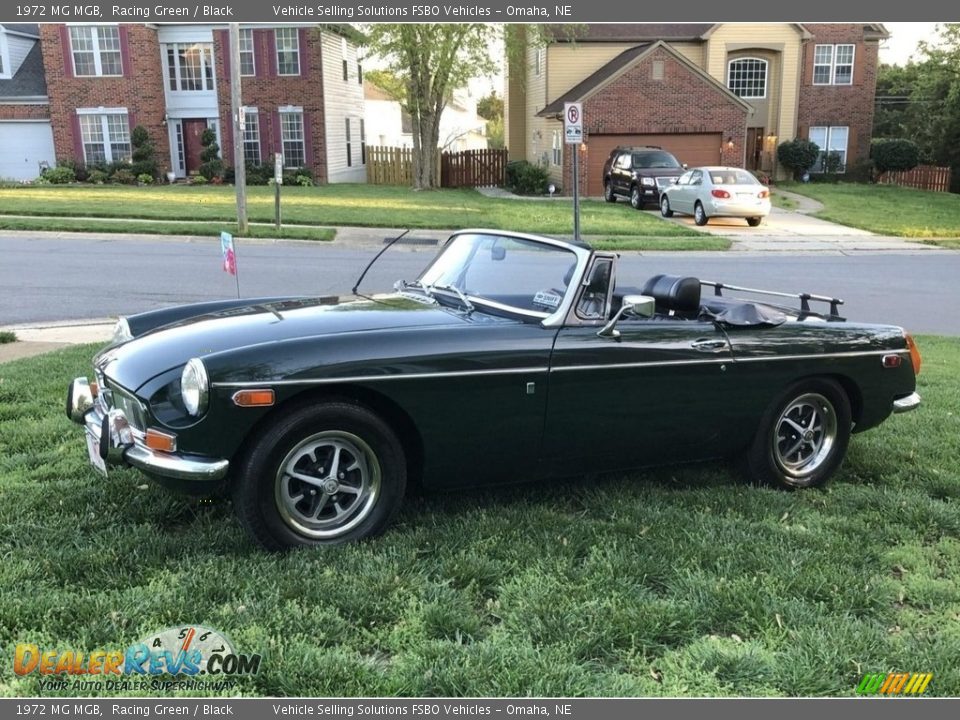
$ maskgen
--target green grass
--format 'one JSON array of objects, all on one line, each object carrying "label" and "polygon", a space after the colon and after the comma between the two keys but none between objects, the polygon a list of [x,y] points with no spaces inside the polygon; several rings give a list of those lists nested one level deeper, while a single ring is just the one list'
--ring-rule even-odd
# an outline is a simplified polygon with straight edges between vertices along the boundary
[{"label": "green grass", "polygon": [[0,331],[0,344],[4,344],[16,342],[17,338],[16,334],[12,331]]},{"label": "green grass", "polygon": [[794,198],[779,193],[774,189],[771,193],[770,199],[773,206],[790,211],[796,210],[799,204]]},{"label": "green grass", "polygon": [[[220,231],[227,231],[239,236],[236,223],[231,222],[165,222],[157,220],[151,221],[124,221],[89,218],[57,218],[39,217],[31,218],[5,217],[0,213],[0,230],[30,230],[64,232],[133,233],[219,237]],[[274,226],[252,225],[243,237],[257,238],[329,241],[334,239],[336,231],[330,228],[290,225],[283,225],[279,231]]]},{"label": "green grass", "polygon": [[[416,192],[408,188],[359,184],[338,184],[312,188],[283,187],[283,219],[290,224],[452,229],[484,227],[551,234],[572,233],[571,203],[559,201],[526,201],[488,198],[472,190],[443,190]],[[214,220],[235,220],[235,200],[233,187],[158,186],[154,187],[98,186],[75,186],[0,187],[0,214],[75,217],[125,217],[149,219]],[[584,235],[695,236],[699,233],[633,210],[625,202],[612,206],[602,202],[586,201],[581,203],[581,231]],[[252,186],[248,190],[248,214],[251,221],[271,222],[274,215],[273,188]]]},{"label": "green grass", "polygon": [[849,183],[785,183],[784,188],[810,197],[822,202],[825,208],[814,216],[842,224],[867,230],[880,234],[919,239],[960,237],[960,195],[941,192],[931,192],[893,186]]},{"label": "green grass", "polygon": [[731,247],[732,241],[726,238],[700,235],[699,237],[667,238],[643,237],[610,237],[598,240],[590,239],[590,245],[597,250],[648,251],[725,251]]},{"label": "green grass", "polygon": [[918,383],[925,405],[853,440],[843,469],[826,490],[789,493],[747,486],[723,464],[675,467],[641,473],[409,499],[395,527],[374,541],[332,550],[269,555],[251,547],[224,502],[205,504],[167,493],[127,469],[100,480],[87,465],[81,430],[62,415],[66,380],[88,372],[89,345],[0,366],[0,695],[38,695],[37,677],[14,677],[10,657],[17,641],[61,649],[122,648],[153,631],[179,623],[203,623],[224,631],[241,651],[266,653],[262,673],[239,683],[242,694],[327,696],[458,695],[851,695],[863,672],[933,672],[928,694],[960,695],[960,476],[960,339],[920,338],[925,364]]}]

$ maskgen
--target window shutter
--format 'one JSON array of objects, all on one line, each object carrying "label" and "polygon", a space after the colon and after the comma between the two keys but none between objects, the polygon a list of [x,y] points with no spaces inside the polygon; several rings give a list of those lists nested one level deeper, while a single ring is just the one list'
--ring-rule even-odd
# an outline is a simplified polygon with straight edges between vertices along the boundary
[{"label": "window shutter", "polygon": [[268,75],[272,77],[277,76],[277,63],[276,40],[276,35],[274,30],[267,30],[268,48],[267,59]]},{"label": "window shutter", "polygon": [[[274,130],[273,137],[273,152],[278,153],[282,153],[282,130],[280,120],[280,115],[279,111],[274,111],[272,114],[272,122]],[[272,154],[270,159],[272,163]]]},{"label": "window shutter", "polygon": [[233,120],[232,111],[227,111],[225,115],[225,121],[222,128],[221,136],[221,157],[225,160],[228,165],[234,165],[233,142],[234,138],[233,127]]},{"label": "window shutter", "polygon": [[132,130],[136,127],[136,113],[128,111],[128,126],[132,136]]},{"label": "window shutter", "polygon": [[75,158],[78,162],[85,163],[82,136],[79,117],[75,112],[71,118],[73,134],[73,139]]},{"label": "window shutter", "polygon": [[272,164],[273,161],[272,156],[271,146],[272,133],[271,122],[266,122],[264,116],[267,114],[258,115],[260,138],[259,136],[260,146],[261,162],[265,164]]},{"label": "window shutter", "polygon": [[232,49],[230,45],[230,35],[228,30],[221,30],[218,31],[221,41],[223,60],[223,69],[224,81],[228,83],[230,82],[231,74],[231,67]]},{"label": "window shutter", "polygon": [[309,64],[310,54],[308,28],[299,28],[298,33],[298,46],[300,70],[300,76],[305,77],[309,76]]},{"label": "window shutter", "polygon": [[129,28],[125,25],[121,24],[119,27],[119,37],[121,54],[122,72],[124,77],[132,77],[133,73],[129,45]]},{"label": "window shutter", "polygon": [[310,119],[310,113],[304,111],[302,115],[304,138],[304,162],[306,167],[312,170],[315,165],[313,154],[313,146]]},{"label": "window shutter", "polygon": [[74,72],[72,54],[68,27],[62,24],[59,29],[60,31],[60,42],[63,54],[64,66],[64,73],[67,78],[74,77]]},{"label": "window shutter", "polygon": [[269,31],[256,29],[253,32],[254,54],[255,69],[256,75],[268,75],[269,62],[268,55],[265,54],[269,39]]}]

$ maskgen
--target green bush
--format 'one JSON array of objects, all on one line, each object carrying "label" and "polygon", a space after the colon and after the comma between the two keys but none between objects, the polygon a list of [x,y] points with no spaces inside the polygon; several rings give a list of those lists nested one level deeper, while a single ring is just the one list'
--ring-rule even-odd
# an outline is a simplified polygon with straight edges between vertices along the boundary
[{"label": "green bush", "polygon": [[912,169],[918,165],[920,160],[920,152],[919,147],[914,141],[903,138],[883,138],[872,140],[870,154],[878,176],[890,171],[904,171]]},{"label": "green bush", "polygon": [[82,162],[71,159],[67,159],[58,161],[57,166],[69,168],[74,171],[76,180],[78,182],[86,182],[88,179],[88,170]]},{"label": "green bush", "polygon": [[131,170],[137,178],[145,174],[154,179],[158,176],[158,165],[156,159],[154,147],[147,130],[143,126],[139,125],[132,130],[131,137],[132,154],[131,161]]},{"label": "green bush", "polygon": [[88,175],[88,181],[95,184],[104,184],[109,181],[109,175],[106,171],[99,169],[92,169]]},{"label": "green bush", "polygon": [[41,177],[51,184],[66,184],[76,182],[76,173],[72,168],[64,165],[44,170]]},{"label": "green bush", "polygon": [[222,181],[224,170],[224,163],[220,157],[220,149],[216,139],[216,132],[211,128],[206,128],[201,137],[201,144],[203,148],[200,155],[201,164],[199,170],[200,175],[209,181],[213,181],[216,177]]},{"label": "green bush", "polygon": [[800,179],[802,175],[815,166],[820,157],[820,149],[818,145],[808,140],[798,138],[781,143],[777,149],[777,156],[779,163],[792,171],[795,179]]},{"label": "green bush", "polygon": [[111,183],[130,185],[137,183],[136,177],[128,167],[117,168],[111,175],[110,178]]},{"label": "green bush", "polygon": [[148,173],[142,173],[136,176],[137,184],[144,185],[148,185],[153,184],[154,180],[154,176]]},{"label": "green bush", "polygon": [[547,193],[548,177],[546,166],[531,163],[525,160],[509,162],[506,169],[506,179],[507,187],[513,192],[519,195],[537,195]]},{"label": "green bush", "polygon": [[[288,169],[283,174],[283,183],[286,185],[298,185],[306,187],[310,187],[314,185],[313,172],[307,168]],[[269,165],[269,173],[268,180],[273,178],[273,167]]]},{"label": "green bush", "polygon": [[201,175],[197,175],[190,178],[190,185],[204,185],[208,184],[208,180],[205,176]]}]

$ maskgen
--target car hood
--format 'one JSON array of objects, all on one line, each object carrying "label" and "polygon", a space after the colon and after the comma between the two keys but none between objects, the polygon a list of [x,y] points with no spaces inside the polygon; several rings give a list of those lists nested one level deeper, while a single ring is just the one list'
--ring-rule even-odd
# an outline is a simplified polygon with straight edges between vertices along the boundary
[{"label": "car hood", "polygon": [[183,365],[190,359],[262,344],[329,335],[376,330],[463,324],[464,316],[454,310],[405,295],[390,295],[374,298],[354,298],[343,300],[333,297],[285,300],[238,307],[207,313],[158,328],[122,344],[103,351],[94,362],[108,378],[133,392],[155,377]]}]

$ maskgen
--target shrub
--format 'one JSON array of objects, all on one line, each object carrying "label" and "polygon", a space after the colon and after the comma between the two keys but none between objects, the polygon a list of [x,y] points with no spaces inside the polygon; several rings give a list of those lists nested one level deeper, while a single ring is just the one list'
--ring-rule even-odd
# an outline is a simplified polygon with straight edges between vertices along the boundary
[{"label": "shrub", "polygon": [[828,174],[833,175],[837,174],[842,168],[842,157],[838,151],[830,151],[823,157],[823,171]]},{"label": "shrub", "polygon": [[76,180],[78,182],[87,182],[89,174],[88,169],[82,162],[71,159],[66,159],[64,160],[58,161],[57,166],[69,168],[74,171]]},{"label": "shrub", "polygon": [[136,176],[137,183],[141,185],[146,185],[153,184],[154,180],[154,176],[148,173],[142,173]]},{"label": "shrub", "polygon": [[920,160],[920,151],[918,146],[914,141],[904,138],[872,139],[870,154],[879,177],[889,171],[905,171],[915,168]]},{"label": "shrub", "polygon": [[208,184],[208,180],[205,176],[201,175],[197,175],[190,178],[190,185],[204,185]]},{"label": "shrub", "polygon": [[509,162],[506,169],[506,179],[507,187],[513,192],[520,195],[531,195],[542,194],[547,192],[548,174],[545,166],[531,163],[525,160]]},{"label": "shrub", "polygon": [[152,179],[156,179],[158,172],[158,165],[156,159],[154,147],[147,130],[142,125],[138,125],[131,131],[131,145],[132,149],[131,164],[131,170],[137,178],[145,174],[150,175]]},{"label": "shrub", "polygon": [[49,168],[43,171],[42,178],[51,184],[66,184],[76,182],[76,174],[73,169],[63,165],[52,168]]},{"label": "shrub", "polygon": [[136,177],[128,167],[124,167],[117,169],[110,175],[111,183],[131,185],[136,183]]},{"label": "shrub", "polygon": [[109,181],[109,174],[103,170],[99,169],[94,169],[89,172],[88,181],[95,184],[103,184]]},{"label": "shrub", "polygon": [[201,137],[201,144],[203,148],[200,155],[201,163],[199,170],[200,175],[210,182],[215,178],[222,178],[224,170],[224,164],[220,156],[220,149],[216,139],[216,132],[211,128],[206,128]]},{"label": "shrub", "polygon": [[[313,175],[311,170],[307,168],[299,168],[285,171],[282,178],[285,185],[297,185],[309,187],[314,185]],[[269,173],[268,180],[273,177],[273,166],[268,166]]]},{"label": "shrub", "polygon": [[793,171],[794,179],[798,179],[816,165],[820,155],[820,147],[808,140],[797,138],[780,144],[777,149],[777,156],[779,163]]}]

